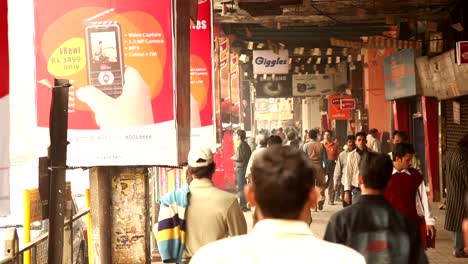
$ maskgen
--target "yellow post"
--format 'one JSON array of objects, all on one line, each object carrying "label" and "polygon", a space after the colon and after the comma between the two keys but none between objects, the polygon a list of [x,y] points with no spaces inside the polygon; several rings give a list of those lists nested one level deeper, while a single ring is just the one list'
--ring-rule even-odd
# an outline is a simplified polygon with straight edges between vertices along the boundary
[{"label": "yellow post", "polygon": [[[31,223],[30,212],[30,206],[31,208],[30,199],[30,191],[25,189],[24,194],[24,244],[26,244],[31,241],[30,228]],[[30,264],[31,262],[31,257],[29,249],[28,251],[24,252],[23,258],[23,262],[26,264]]]},{"label": "yellow post", "polygon": [[[91,221],[91,212],[89,212],[86,217],[87,227],[87,235],[88,255],[88,263],[93,264],[92,242],[92,238]],[[85,194],[85,204],[87,208],[90,208],[90,189],[86,189]]]}]

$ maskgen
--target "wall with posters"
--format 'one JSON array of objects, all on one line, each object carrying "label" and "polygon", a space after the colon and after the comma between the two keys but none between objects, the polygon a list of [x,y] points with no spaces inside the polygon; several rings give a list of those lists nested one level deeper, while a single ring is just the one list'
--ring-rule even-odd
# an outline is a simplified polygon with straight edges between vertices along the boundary
[{"label": "wall with posters", "polygon": [[9,174],[10,154],[9,156],[10,131],[9,91],[9,65],[8,42],[8,24],[7,0],[0,0],[0,66],[2,70],[0,72],[0,148],[0,216],[9,214],[9,186]]},{"label": "wall with posters", "polygon": [[211,1],[198,1],[198,18],[196,22],[191,24],[190,35],[191,39],[190,52],[191,54],[190,59],[191,69],[190,67],[191,102],[191,147],[205,146],[214,149],[215,145],[215,141],[213,117],[213,93],[214,95],[212,76],[213,69],[212,60],[213,49],[212,40]]},{"label": "wall with posters", "polygon": [[457,65],[455,59],[454,51],[452,50],[430,59],[427,57],[420,57],[416,59],[416,64],[423,95],[426,96],[434,96],[441,100],[452,98],[468,94],[468,86],[464,85],[468,82],[468,64]]},{"label": "wall with posters", "polygon": [[42,137],[47,138],[48,120],[51,95],[50,87],[54,77],[72,79],[74,86],[71,91],[69,109],[68,156],[67,165],[74,166],[119,165],[177,165],[177,137],[174,110],[174,90],[172,22],[172,4],[170,0],[159,1],[157,6],[144,1],[114,1],[100,0],[69,1],[35,0],[36,15],[35,34],[37,97],[37,122]]}]

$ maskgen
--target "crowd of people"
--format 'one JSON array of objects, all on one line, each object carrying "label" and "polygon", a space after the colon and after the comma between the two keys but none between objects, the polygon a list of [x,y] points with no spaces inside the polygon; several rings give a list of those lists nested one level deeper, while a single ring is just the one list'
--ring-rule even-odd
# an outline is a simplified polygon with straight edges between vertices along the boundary
[{"label": "crowd of people", "polygon": [[[300,263],[313,257],[314,261],[325,261],[333,263],[429,263],[424,250],[435,246],[436,232],[424,181],[414,149],[404,131],[394,131],[392,141],[392,152],[381,153],[377,129],[372,129],[369,134],[362,132],[347,136],[347,141],[343,147],[334,139],[332,131],[308,130],[302,141],[296,131],[279,129],[270,133],[260,133],[256,138],[255,150],[247,144],[245,130],[236,130],[237,148],[233,157],[238,195],[233,194],[217,189],[211,179],[216,167],[211,150],[207,148],[191,150],[188,157],[188,173],[193,179],[189,186],[170,193],[161,199],[157,241],[160,252],[165,262],[187,263]],[[444,228],[453,232],[453,257],[468,257],[468,196],[468,192],[468,133],[459,141],[458,148],[448,151],[445,169],[447,184],[447,217]],[[329,221],[323,239],[318,238],[310,231],[311,210],[322,211],[328,197],[328,206],[342,204],[343,208],[334,214]],[[254,210],[253,229],[247,235],[247,226],[243,212]],[[467,232],[464,238],[463,225]]]}]

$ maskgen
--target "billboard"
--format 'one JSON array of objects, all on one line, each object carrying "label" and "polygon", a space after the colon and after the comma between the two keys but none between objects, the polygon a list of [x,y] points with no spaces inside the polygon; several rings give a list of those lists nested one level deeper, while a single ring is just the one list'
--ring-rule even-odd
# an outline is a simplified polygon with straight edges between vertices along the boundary
[{"label": "billboard", "polygon": [[42,136],[47,138],[49,123],[49,113],[53,78],[61,78],[73,80],[73,86],[70,91],[69,108],[68,156],[67,166],[128,165],[177,165],[177,132],[175,116],[173,45],[172,2],[168,0],[158,1],[157,5],[141,0],[132,1],[84,0],[59,1],[47,0],[35,0],[35,38],[37,97],[37,122]]},{"label": "billboard", "polygon": [[291,80],[289,75],[277,75],[273,76],[266,76],[266,78],[262,76],[258,77],[255,84],[256,94],[255,98],[279,98],[292,97]]},{"label": "billboard", "polygon": [[211,2],[210,0],[198,1],[198,16],[197,21],[191,24],[190,31],[190,76],[191,98],[191,147],[201,146],[208,147],[214,147],[215,143],[213,116],[213,104],[212,57],[213,52],[212,39]]},{"label": "billboard", "polygon": [[415,59],[414,51],[410,49],[404,49],[384,58],[384,80],[385,96],[386,100],[392,100],[406,97],[415,96],[417,93],[416,82]]},{"label": "billboard", "polygon": [[305,75],[301,74],[299,75],[292,75],[292,96],[298,96],[309,97],[325,95],[330,93],[333,89],[333,76],[330,74],[309,74]]},{"label": "billboard", "polygon": [[253,50],[253,74],[288,74],[289,69],[288,60],[288,50],[279,50],[278,53],[274,53],[273,50]]}]

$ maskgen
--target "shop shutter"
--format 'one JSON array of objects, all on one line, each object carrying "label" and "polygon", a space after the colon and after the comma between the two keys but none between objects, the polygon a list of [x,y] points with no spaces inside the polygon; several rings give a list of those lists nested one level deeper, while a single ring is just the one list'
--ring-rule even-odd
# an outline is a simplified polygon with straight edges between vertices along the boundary
[{"label": "shop shutter", "polygon": [[[460,97],[443,101],[442,106],[442,112],[445,119],[445,126],[442,126],[442,133],[445,139],[445,146],[443,146],[445,150],[456,146],[458,141],[462,138],[465,133],[468,133],[468,96]],[[453,103],[454,101],[460,103],[460,124],[454,123]]]}]

